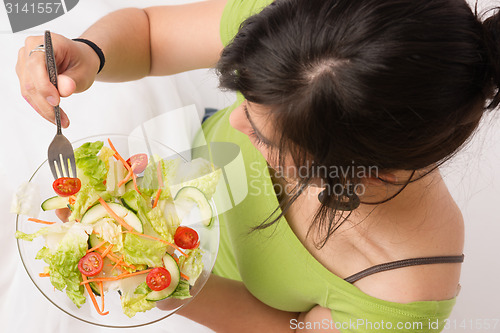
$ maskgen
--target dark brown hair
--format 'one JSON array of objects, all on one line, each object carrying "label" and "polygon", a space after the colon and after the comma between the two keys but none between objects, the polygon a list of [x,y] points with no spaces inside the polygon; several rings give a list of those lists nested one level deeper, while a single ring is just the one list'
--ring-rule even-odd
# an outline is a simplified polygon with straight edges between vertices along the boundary
[{"label": "dark brown hair", "polygon": [[[492,16],[483,23],[463,0],[277,0],[244,22],[231,43],[224,49],[217,67],[222,88],[241,92],[248,101],[270,106],[272,119],[280,136],[278,148],[280,166],[286,153],[290,153],[296,166],[308,165],[343,168],[375,166],[379,170],[417,170],[442,163],[454,155],[467,141],[477,127],[484,110],[495,108],[500,100],[497,89],[500,79],[498,43],[499,27],[498,15]],[[317,213],[313,224],[325,235],[321,247],[347,216],[339,219],[335,207],[338,196],[330,195]],[[358,184],[361,179],[347,175],[343,177],[323,178],[327,186]],[[302,178],[288,205],[292,203],[311,181],[310,177]],[[282,213],[263,222],[260,227],[266,227],[279,220],[288,207],[281,203]]]}]

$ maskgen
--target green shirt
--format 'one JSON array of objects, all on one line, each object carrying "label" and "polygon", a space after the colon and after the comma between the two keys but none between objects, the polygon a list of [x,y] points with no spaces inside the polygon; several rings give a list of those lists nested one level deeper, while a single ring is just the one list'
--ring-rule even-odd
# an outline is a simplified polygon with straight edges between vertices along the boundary
[{"label": "green shirt", "polygon": [[[234,203],[234,207],[219,216],[221,233],[218,257],[213,272],[218,275],[241,281],[254,296],[264,303],[274,308],[287,311],[300,312],[307,311],[317,305],[331,309],[332,321],[324,321],[315,324],[324,327],[335,327],[342,332],[394,331],[399,332],[440,332],[444,325],[444,321],[450,314],[455,303],[455,298],[442,301],[421,301],[404,304],[386,301],[365,294],[361,290],[337,276],[324,267],[309,253],[290,228],[285,219],[266,229],[252,232],[251,228],[257,226],[268,217],[279,204],[270,178],[266,161],[250,142],[247,136],[232,128],[229,123],[229,115],[244,99],[239,94],[237,102],[228,108],[218,112],[204,123],[203,128],[207,142],[230,142],[239,146],[243,162],[240,169],[239,182],[230,182],[230,191],[234,193],[247,193],[243,200]],[[227,45],[235,35],[242,21],[247,17],[258,12],[268,4],[271,0],[229,0],[222,17],[220,30],[223,43]]]}]

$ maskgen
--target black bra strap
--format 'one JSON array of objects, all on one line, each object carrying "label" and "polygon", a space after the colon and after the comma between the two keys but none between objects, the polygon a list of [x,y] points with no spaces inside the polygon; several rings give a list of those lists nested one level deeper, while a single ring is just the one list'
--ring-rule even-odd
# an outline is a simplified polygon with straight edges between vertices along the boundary
[{"label": "black bra strap", "polygon": [[360,279],[372,274],[388,270],[416,265],[432,264],[445,263],[462,263],[464,260],[464,254],[458,256],[440,256],[434,257],[416,258],[400,260],[377,265],[371,267],[362,271],[352,275],[344,279],[346,282],[353,283]]}]

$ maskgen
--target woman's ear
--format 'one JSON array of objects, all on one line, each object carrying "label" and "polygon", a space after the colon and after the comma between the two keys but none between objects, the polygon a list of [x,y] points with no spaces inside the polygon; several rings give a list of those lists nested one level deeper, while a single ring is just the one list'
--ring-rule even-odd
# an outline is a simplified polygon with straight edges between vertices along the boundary
[{"label": "woman's ear", "polygon": [[398,177],[392,173],[388,172],[383,172],[385,173],[378,173],[375,175],[369,176],[365,178],[365,181],[367,185],[383,185],[388,183],[392,184],[396,184],[398,180]]}]

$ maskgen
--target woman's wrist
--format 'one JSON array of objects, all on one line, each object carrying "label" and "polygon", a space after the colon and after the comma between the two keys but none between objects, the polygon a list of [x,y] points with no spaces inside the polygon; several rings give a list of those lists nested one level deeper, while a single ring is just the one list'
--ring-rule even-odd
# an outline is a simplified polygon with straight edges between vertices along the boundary
[{"label": "woman's wrist", "polygon": [[84,59],[90,63],[91,68],[95,69],[96,76],[100,71],[101,65],[101,61],[99,56],[91,46],[85,43],[79,41],[75,41],[73,38],[73,40],[78,47],[84,55],[83,59]]},{"label": "woman's wrist", "polygon": [[105,64],[105,57],[103,52],[102,49],[93,42],[87,39],[83,38],[75,38],[77,39],[73,39],[73,41],[79,42],[87,45],[95,52],[99,59],[99,68],[97,72],[97,74],[99,74],[103,68]]}]

